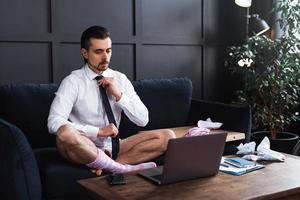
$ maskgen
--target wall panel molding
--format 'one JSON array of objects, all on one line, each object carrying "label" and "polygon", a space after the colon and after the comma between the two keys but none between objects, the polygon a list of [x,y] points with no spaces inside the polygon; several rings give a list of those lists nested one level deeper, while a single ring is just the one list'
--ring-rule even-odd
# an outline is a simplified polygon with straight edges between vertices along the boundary
[{"label": "wall panel molding", "polygon": [[[243,36],[242,30],[243,24],[243,11],[236,7],[233,0],[226,0],[222,1],[214,0],[114,0],[107,1],[103,0],[39,0],[1,0],[0,5],[0,55],[6,55],[0,57],[0,84],[27,82],[33,82],[48,83],[52,82],[59,83],[70,71],[81,67],[83,63],[79,50],[79,42],[82,31],[92,25],[103,25],[110,29],[113,43],[113,54],[111,66],[124,73],[132,80],[163,77],[186,76],[192,79],[194,86],[194,97],[209,100],[224,100],[228,99],[225,92],[220,92],[226,80],[222,63],[224,58],[224,47],[241,43]],[[24,61],[10,62],[20,56],[25,50],[26,59],[21,56]],[[20,70],[22,64],[22,72],[28,77],[24,79],[15,74]],[[5,53],[8,49],[11,54]],[[8,8],[15,11],[10,12]]]}]

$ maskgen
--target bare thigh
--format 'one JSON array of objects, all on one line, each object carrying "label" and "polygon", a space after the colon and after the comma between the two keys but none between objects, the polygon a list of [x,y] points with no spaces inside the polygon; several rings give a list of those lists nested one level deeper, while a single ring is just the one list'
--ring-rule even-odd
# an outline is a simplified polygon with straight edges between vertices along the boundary
[{"label": "bare thigh", "polygon": [[[170,130],[168,129],[156,129],[158,130],[140,131],[140,132],[125,139],[121,140],[120,145],[120,154],[127,152],[135,146],[144,142],[145,142],[156,139],[160,139],[160,140],[165,138],[167,141],[170,137],[169,136]],[[175,133],[173,137],[177,137],[175,135]],[[165,148],[164,146],[163,148]]]},{"label": "bare thigh", "polygon": [[[76,152],[79,150],[87,151],[88,155],[97,152],[97,148],[93,142],[79,131],[71,127],[67,126],[62,126],[64,127],[60,128],[57,134],[56,139],[57,148],[62,156],[69,161],[76,163],[84,163],[80,157],[81,152]],[[94,156],[93,154],[92,157]]]}]

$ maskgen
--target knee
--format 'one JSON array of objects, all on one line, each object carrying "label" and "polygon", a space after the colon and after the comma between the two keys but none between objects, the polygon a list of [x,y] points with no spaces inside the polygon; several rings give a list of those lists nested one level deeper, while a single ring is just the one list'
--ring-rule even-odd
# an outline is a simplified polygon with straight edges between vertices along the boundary
[{"label": "knee", "polygon": [[65,145],[74,145],[78,143],[76,129],[69,125],[64,125],[60,127],[57,133],[56,139],[57,143],[59,143]]},{"label": "knee", "polygon": [[176,135],[174,131],[170,129],[163,129],[163,135],[165,140],[168,141],[170,139],[176,138]]},{"label": "knee", "polygon": [[160,146],[162,151],[165,151],[167,148],[168,141],[171,139],[176,138],[176,136],[175,132],[170,129],[163,129],[160,135],[161,146],[160,144]]}]

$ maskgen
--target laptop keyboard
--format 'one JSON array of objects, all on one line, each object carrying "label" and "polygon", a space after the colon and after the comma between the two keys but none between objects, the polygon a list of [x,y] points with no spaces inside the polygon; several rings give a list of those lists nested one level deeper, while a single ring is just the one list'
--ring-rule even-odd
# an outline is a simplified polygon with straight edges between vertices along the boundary
[{"label": "laptop keyboard", "polygon": [[160,174],[151,176],[153,178],[157,180],[161,181],[162,174]]}]

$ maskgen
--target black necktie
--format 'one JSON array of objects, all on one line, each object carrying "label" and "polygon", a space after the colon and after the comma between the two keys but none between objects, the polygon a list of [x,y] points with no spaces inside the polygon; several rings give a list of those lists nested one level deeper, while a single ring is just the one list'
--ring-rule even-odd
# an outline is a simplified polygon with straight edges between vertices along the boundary
[{"label": "black necktie", "polygon": [[[117,126],[114,115],[113,114],[112,109],[110,105],[106,91],[104,87],[100,86],[99,87],[100,92],[102,99],[103,105],[105,109],[109,123],[113,123],[117,128]],[[119,135],[115,136],[117,137],[112,137],[112,158],[115,160],[117,158],[119,150]],[[99,80],[103,78],[103,76],[101,75],[99,76],[98,76],[94,79]]]}]

